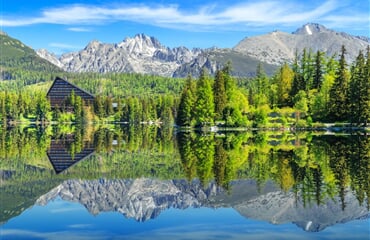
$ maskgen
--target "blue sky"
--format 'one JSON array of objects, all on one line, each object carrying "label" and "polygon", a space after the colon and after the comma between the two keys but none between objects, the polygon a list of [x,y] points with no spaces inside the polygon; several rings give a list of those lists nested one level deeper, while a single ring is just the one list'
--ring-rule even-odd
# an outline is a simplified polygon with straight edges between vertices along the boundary
[{"label": "blue sky", "polygon": [[369,36],[370,21],[369,0],[314,0],[310,1],[292,0],[283,1],[271,0],[222,0],[218,1],[204,0],[189,0],[179,1],[159,0],[155,1],[111,0],[52,0],[0,0],[0,28],[11,36],[22,41],[34,49],[45,48],[57,54],[79,50],[85,47],[92,39],[107,43],[118,43],[126,37],[133,37],[137,32],[156,37],[163,45],[174,47],[182,45],[190,48],[197,47],[206,48],[215,46],[220,47],[233,47],[243,38],[266,33],[276,30],[291,32],[309,22],[320,23],[327,27],[338,31],[342,31],[355,35]]}]

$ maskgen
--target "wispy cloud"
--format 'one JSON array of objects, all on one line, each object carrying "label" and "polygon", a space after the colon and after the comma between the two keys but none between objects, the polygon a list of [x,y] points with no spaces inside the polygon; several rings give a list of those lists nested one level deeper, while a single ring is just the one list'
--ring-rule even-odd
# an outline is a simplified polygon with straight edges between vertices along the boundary
[{"label": "wispy cloud", "polygon": [[[340,11],[346,8],[351,8],[351,2],[342,2],[338,0],[328,0],[317,5],[310,3],[287,1],[283,5],[281,1],[267,0],[258,2],[252,1],[248,1],[244,3],[239,3],[223,8],[219,7],[215,4],[202,6],[191,11],[182,9],[180,5],[147,5],[143,4],[129,5],[116,5],[114,6],[73,4],[62,7],[45,9],[38,16],[30,17],[26,17],[16,16],[4,18],[0,20],[0,26],[12,27],[46,23],[51,24],[74,25],[95,25],[106,24],[110,22],[125,21],[137,22],[169,28],[206,29],[216,29],[219,27],[234,29],[238,26],[249,26],[254,27],[272,25],[296,26],[299,24],[309,22],[318,22],[329,25],[342,24],[364,24],[368,23],[369,17],[367,12],[360,12],[354,17],[350,17],[345,14],[346,11]],[[80,28],[72,27],[67,30],[74,31],[87,31],[89,28]]]},{"label": "wispy cloud", "polygon": [[76,32],[91,32],[92,30],[91,28],[81,27],[71,27],[66,29],[69,31]]}]

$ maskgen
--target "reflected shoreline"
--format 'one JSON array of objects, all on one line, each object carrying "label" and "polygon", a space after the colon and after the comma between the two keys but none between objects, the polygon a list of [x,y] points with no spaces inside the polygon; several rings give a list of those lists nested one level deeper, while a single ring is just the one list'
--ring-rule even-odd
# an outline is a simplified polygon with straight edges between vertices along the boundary
[{"label": "reflected shoreline", "polygon": [[[299,132],[295,133],[281,132],[227,132],[217,133],[173,132],[172,128],[159,129],[155,126],[138,128],[111,126],[89,129],[74,127],[61,128],[15,128],[0,132],[1,183],[2,223],[17,216],[35,203],[43,205],[58,196],[67,201],[78,202],[83,205],[93,214],[108,211],[117,211],[140,222],[155,218],[163,211],[170,208],[208,207],[213,208],[222,207],[233,208],[246,218],[258,219],[275,224],[291,222],[306,231],[320,231],[334,224],[362,218],[369,218],[369,156],[370,142],[368,137],[360,134],[348,135],[324,135],[319,133]],[[135,209],[142,209],[138,213]]]}]

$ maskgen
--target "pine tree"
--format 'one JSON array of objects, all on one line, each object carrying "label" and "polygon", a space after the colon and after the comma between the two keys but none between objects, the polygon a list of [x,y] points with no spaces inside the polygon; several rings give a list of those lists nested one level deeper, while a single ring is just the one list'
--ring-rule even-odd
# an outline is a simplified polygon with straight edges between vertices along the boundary
[{"label": "pine tree", "polygon": [[346,50],[343,44],[341,52],[339,63],[339,67],[337,70],[335,79],[332,87],[330,91],[329,104],[330,108],[329,109],[329,118],[334,121],[342,121],[347,119],[348,106],[347,97],[348,83],[348,79],[347,64],[345,58]]},{"label": "pine tree", "polygon": [[225,107],[227,103],[227,97],[225,87],[225,75],[223,71],[219,70],[216,73],[215,77],[214,90],[213,88],[214,95],[215,113],[215,117],[218,121],[219,120],[223,118],[223,112]]},{"label": "pine tree", "polygon": [[269,80],[265,72],[262,64],[260,62],[257,66],[256,73],[256,80],[255,78],[256,83],[257,93],[255,97],[255,106],[257,107],[268,103],[269,90],[268,88],[269,84]]},{"label": "pine tree", "polygon": [[370,120],[370,46],[368,46],[367,49],[367,56],[365,70],[365,76],[363,80],[364,80],[364,94],[363,96],[364,98],[362,103],[363,105],[362,117],[364,122],[364,125],[367,126],[367,125]]},{"label": "pine tree", "polygon": [[193,121],[194,113],[194,107],[196,98],[195,94],[196,88],[195,82],[190,75],[188,75],[186,83],[181,95],[180,101],[177,118],[176,121],[177,125],[182,126],[191,126]]},{"label": "pine tree", "polygon": [[309,90],[312,89],[314,72],[314,65],[312,59],[312,54],[311,50],[307,52],[306,48],[305,50],[304,48],[303,51],[301,62],[301,69],[303,80],[303,89],[300,89],[306,91],[307,94]]},{"label": "pine tree", "polygon": [[356,59],[355,64],[352,69],[351,74],[351,80],[349,85],[348,100],[349,98],[350,108],[349,116],[352,123],[357,124],[355,125],[366,124],[369,119],[369,104],[370,100],[369,91],[369,79],[367,71],[369,65],[366,61],[362,51],[360,51]]},{"label": "pine tree", "polygon": [[298,54],[297,50],[295,53],[295,57],[294,62],[292,68],[294,74],[293,79],[291,90],[289,96],[290,94],[290,104],[293,104],[293,100],[296,94],[301,90],[305,90],[305,86],[303,77],[301,72],[300,69]]},{"label": "pine tree", "polygon": [[201,74],[197,83],[196,95],[195,114],[195,121],[197,126],[201,126],[212,125],[214,121],[214,108],[215,110],[214,104],[213,93],[212,89],[211,82],[205,69],[203,67]]},{"label": "pine tree", "polygon": [[323,62],[323,57],[324,53],[318,50],[315,56],[314,73],[313,80],[313,84],[312,88],[320,90],[322,83],[323,80],[322,79],[324,73],[322,64],[323,65],[322,60]]}]

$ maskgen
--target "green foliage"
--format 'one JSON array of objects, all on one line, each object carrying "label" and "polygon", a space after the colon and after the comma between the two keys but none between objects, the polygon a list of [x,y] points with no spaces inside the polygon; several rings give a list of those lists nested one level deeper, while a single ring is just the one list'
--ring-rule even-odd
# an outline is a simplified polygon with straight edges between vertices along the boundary
[{"label": "green foliage", "polygon": [[194,80],[192,79],[190,75],[187,77],[187,81],[181,95],[179,107],[178,109],[177,124],[181,126],[189,126],[193,125],[194,108],[195,104],[196,96],[195,97],[196,84]]},{"label": "green foliage", "polygon": [[212,125],[214,122],[214,100],[211,82],[211,80],[205,70],[204,68],[197,82],[196,94],[195,111],[194,109],[195,115],[195,125],[198,126],[203,126]]},{"label": "green foliage", "polygon": [[347,64],[345,58],[346,49],[343,45],[342,48],[339,63],[339,67],[336,72],[336,77],[334,81],[333,85],[330,91],[329,100],[330,109],[329,110],[329,118],[334,121],[342,121],[347,119],[348,113],[347,91],[348,89],[348,77],[349,77],[347,69]]},{"label": "green foliage", "polygon": [[227,96],[225,87],[226,87],[224,72],[220,70],[219,69],[216,73],[215,78],[213,89],[214,96],[215,112],[215,119],[220,121],[223,117],[223,112],[226,106],[227,102]]},{"label": "green foliage", "polygon": [[221,70],[217,71],[213,85],[209,76],[203,71],[196,85],[189,75],[186,85],[181,96],[178,112],[177,124],[181,126],[204,126],[211,125],[217,121],[222,121],[226,126],[233,127],[248,126],[248,120],[246,116],[249,104],[247,98],[243,93],[242,90],[237,87],[234,79],[230,75],[231,67],[229,63]]},{"label": "green foliage", "polygon": [[351,123],[355,123],[357,125],[364,124],[366,127],[366,123],[370,120],[370,80],[368,72],[367,74],[369,63],[367,63],[368,67],[365,67],[366,61],[365,63],[365,58],[361,50],[356,60],[351,72],[351,78],[349,86],[348,96],[351,112],[350,116],[349,116]]},{"label": "green foliage", "polygon": [[[294,108],[297,110],[298,114],[303,113],[307,113],[308,109],[308,105],[306,93],[304,91],[300,90],[296,95],[293,101],[294,101]],[[298,118],[299,120],[299,117]]]},{"label": "green foliage", "polygon": [[[349,187],[354,191],[360,204],[369,204],[368,197],[370,188],[369,181],[369,153],[370,142],[367,136],[355,135],[338,136],[314,135],[305,133],[296,135],[290,133],[262,132],[244,132],[240,133],[226,132],[221,135],[210,134],[178,133],[176,142],[173,134],[154,127],[131,127],[105,126],[86,128],[72,126],[55,126],[51,129],[33,128],[15,128],[8,130],[0,129],[0,169],[5,173],[11,171],[11,175],[3,180],[1,187],[2,197],[13,195],[13,200],[28,196],[32,192],[46,193],[33,184],[37,182],[47,183],[44,189],[48,191],[64,180],[73,178],[86,179],[131,179],[145,177],[153,177],[161,179],[181,179],[186,178],[190,181],[197,177],[204,185],[213,180],[220,186],[230,190],[231,182],[238,179],[255,179],[261,186],[269,181],[273,181],[284,190],[300,193],[305,204],[321,204],[325,198],[332,198],[338,194],[342,197]],[[51,139],[61,141],[73,137],[73,141],[65,141],[65,147],[71,155],[76,155],[87,146],[94,146],[95,154],[88,159],[77,163],[59,175],[55,175],[46,154],[50,147]],[[343,197],[341,201],[345,209],[345,202]]]},{"label": "green foliage", "polygon": [[277,90],[276,93],[274,92],[277,96],[277,102],[278,106],[287,106],[289,103],[289,94],[291,90],[292,86],[292,82],[294,77],[294,73],[292,69],[287,65],[289,64],[284,64],[279,70],[275,76],[274,77],[274,81],[277,86]]},{"label": "green foliage", "polygon": [[[291,117],[280,115],[266,118],[266,114],[261,114],[268,105],[272,112],[278,112],[282,109],[294,107],[297,111],[296,122],[300,120],[301,113],[312,118],[312,126],[317,126],[316,121],[332,122],[336,121],[351,122],[359,126],[366,126],[370,117],[369,88],[370,70],[369,49],[365,58],[361,51],[353,66],[348,70],[345,58],[345,49],[343,48],[338,62],[335,56],[328,57],[319,51],[314,54],[310,51],[304,50],[300,55],[296,52],[295,61],[291,67],[284,63],[271,78],[264,73],[263,65],[259,64],[256,70],[256,77],[247,79],[231,77],[231,64],[227,63],[225,67],[218,70],[214,79],[203,72],[199,80],[170,78],[137,74],[111,73],[106,74],[94,73],[67,73],[55,71],[43,71],[14,68],[1,68],[3,78],[0,82],[0,118],[2,124],[13,124],[21,121],[30,122],[64,121],[85,122],[127,122],[131,124],[143,123],[161,123],[171,125],[175,120],[178,126],[197,126],[217,124],[229,127],[241,127],[256,126],[275,127],[288,126],[292,123]],[[73,100],[69,98],[69,106],[64,105],[51,111],[47,103],[46,93],[55,77],[61,74],[70,81],[97,96],[92,106],[85,106],[76,95]],[[31,54],[26,47],[22,48],[19,43],[4,41],[4,43],[16,46],[13,50],[7,47],[7,54],[18,56],[17,54]],[[257,122],[251,123],[248,117]],[[73,115],[64,113],[71,111]],[[112,103],[117,105],[114,109]]]},{"label": "green foliage", "polygon": [[38,71],[51,72],[61,72],[63,71],[56,66],[38,56],[34,50],[25,45],[21,42],[6,35],[0,33],[0,45],[1,53],[0,64],[3,68],[0,68],[3,76],[8,79],[12,77],[11,72],[1,70],[4,68],[7,69],[18,68],[26,70]]}]

